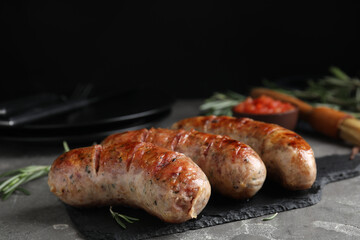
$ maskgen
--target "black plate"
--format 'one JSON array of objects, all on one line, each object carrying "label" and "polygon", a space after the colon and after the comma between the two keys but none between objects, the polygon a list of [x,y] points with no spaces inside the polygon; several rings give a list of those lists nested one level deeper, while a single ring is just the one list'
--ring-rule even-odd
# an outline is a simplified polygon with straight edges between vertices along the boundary
[{"label": "black plate", "polygon": [[138,89],[122,93],[98,102],[78,110],[44,119],[39,121],[16,127],[0,126],[0,139],[11,140],[34,141],[65,140],[75,140],[79,141],[86,140],[95,140],[102,137],[117,131],[131,130],[143,127],[149,127],[164,117],[170,112],[174,99],[164,93],[154,91],[150,89]]}]

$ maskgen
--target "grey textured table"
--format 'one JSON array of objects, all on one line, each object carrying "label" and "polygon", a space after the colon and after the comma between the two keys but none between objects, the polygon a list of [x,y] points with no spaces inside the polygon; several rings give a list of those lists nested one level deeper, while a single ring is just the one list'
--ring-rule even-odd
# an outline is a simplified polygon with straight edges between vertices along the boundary
[{"label": "grey textured table", "polygon": [[[262,221],[263,217],[229,223],[216,226],[157,238],[158,239],[262,239],[360,239],[360,176],[350,179],[330,184],[324,187],[321,202],[313,206],[309,207],[280,213],[277,217],[270,221]],[[58,199],[49,192],[46,176],[24,186],[33,194],[27,196],[16,194],[6,201],[0,203],[0,239],[83,239],[74,227],[66,212],[65,207]],[[39,164],[50,165],[55,158],[63,152],[62,146],[47,143],[41,144],[21,144],[13,142],[0,142],[0,172],[29,165]],[[320,157],[335,154],[350,154],[351,148],[345,144],[327,139],[321,136],[303,133],[302,135],[313,148],[316,157]],[[171,114],[165,119],[153,126],[156,127],[168,127],[174,122],[180,119],[197,115],[200,100],[178,100],[174,106]]]}]

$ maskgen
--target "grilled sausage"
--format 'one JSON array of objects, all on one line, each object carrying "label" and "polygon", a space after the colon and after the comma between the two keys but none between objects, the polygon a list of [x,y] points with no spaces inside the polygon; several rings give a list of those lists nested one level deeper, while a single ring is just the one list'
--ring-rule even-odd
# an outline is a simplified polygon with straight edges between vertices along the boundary
[{"label": "grilled sausage", "polygon": [[226,135],[249,145],[258,153],[266,165],[268,177],[278,182],[284,187],[290,190],[301,190],[310,188],[316,179],[316,174],[317,170],[313,152],[308,143],[300,136],[292,131],[286,129],[274,124],[270,124],[253,120],[248,118],[237,118],[222,116],[202,116],[182,120],[174,124],[171,128],[178,129],[194,129],[205,132],[216,134]]},{"label": "grilled sausage", "polygon": [[165,129],[155,129],[153,128],[149,130],[144,129],[111,135],[104,140],[102,144],[106,146],[116,143],[132,141],[149,142],[162,147],[175,151],[180,152],[191,158],[206,174],[213,188],[222,194],[237,199],[244,199],[252,197],[262,186],[266,177],[266,169],[264,164],[254,150],[247,145],[224,136],[209,134],[196,131],[175,130]]},{"label": "grilled sausage", "polygon": [[64,202],[70,205],[80,207],[116,205],[124,205],[144,209],[149,213],[158,217],[164,221],[174,223],[179,223],[196,217],[206,205],[210,196],[211,188],[207,177],[199,167],[183,154],[168,150],[149,143],[132,142],[112,145],[105,147],[99,145],[71,150],[57,158],[52,165],[49,175],[48,182],[50,190]]}]

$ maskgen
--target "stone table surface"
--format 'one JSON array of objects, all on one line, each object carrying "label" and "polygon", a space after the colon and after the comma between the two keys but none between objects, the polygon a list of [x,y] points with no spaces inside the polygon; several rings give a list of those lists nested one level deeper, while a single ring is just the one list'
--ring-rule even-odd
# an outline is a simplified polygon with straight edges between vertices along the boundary
[{"label": "stone table surface", "polygon": [[[276,239],[360,239],[360,176],[350,179],[328,184],[322,192],[322,200],[317,204],[310,207],[279,213],[273,220],[264,222],[262,217],[228,223],[216,226],[155,238],[160,240],[177,239]],[[47,178],[43,177],[28,184],[24,187],[32,193],[29,197],[22,194],[15,194],[7,200],[0,202],[0,239],[57,239],[61,240],[78,239],[85,239],[77,231],[71,221],[63,205],[49,190],[47,184]],[[28,143],[0,141],[0,173],[5,171],[30,165],[50,165],[56,157],[62,153],[63,149],[61,143]],[[351,154],[351,147],[338,141],[330,140],[325,137],[309,132],[300,133],[312,147],[316,157],[320,157],[335,154]],[[197,115],[201,100],[178,100],[174,105],[170,115],[153,126],[156,127],[169,127],[174,122],[180,119]]]}]

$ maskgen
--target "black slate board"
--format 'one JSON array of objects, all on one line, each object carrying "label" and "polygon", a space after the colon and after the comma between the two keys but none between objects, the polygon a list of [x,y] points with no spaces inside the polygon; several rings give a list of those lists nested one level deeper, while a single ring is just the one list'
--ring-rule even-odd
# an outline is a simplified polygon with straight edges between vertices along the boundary
[{"label": "black slate board", "polygon": [[127,229],[123,230],[112,218],[109,212],[109,208],[79,209],[66,205],[68,213],[78,230],[87,239],[143,239],[158,236],[182,232],[216,225],[234,221],[247,219],[284,211],[310,206],[318,203],[321,199],[321,192],[323,187],[328,183],[354,177],[360,175],[360,156],[353,160],[349,160],[349,155],[333,155],[316,159],[318,171],[317,179],[311,189],[303,191],[287,191],[270,182],[266,182],[261,190],[251,199],[244,201],[237,201],[225,198],[217,194],[213,193],[208,204],[197,219],[191,220],[181,224],[171,224],[165,223],[141,210],[119,207],[113,209],[127,215],[140,218],[140,221],[133,224],[127,224]]}]

